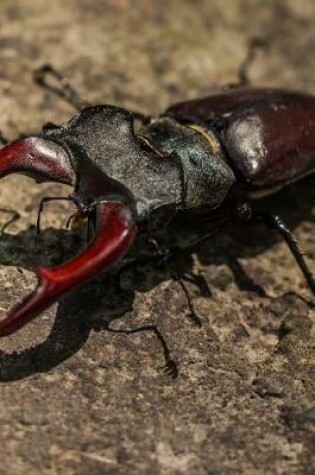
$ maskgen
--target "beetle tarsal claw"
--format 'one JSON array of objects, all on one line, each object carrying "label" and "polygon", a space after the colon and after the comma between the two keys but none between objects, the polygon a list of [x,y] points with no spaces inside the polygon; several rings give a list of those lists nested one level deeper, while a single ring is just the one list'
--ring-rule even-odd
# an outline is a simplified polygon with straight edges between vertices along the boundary
[{"label": "beetle tarsal claw", "polygon": [[70,261],[52,268],[38,267],[37,272],[39,282],[35,291],[27,296],[22,302],[12,309],[0,323],[0,337],[9,335],[30,321],[66,293],[85,283],[103,270],[107,269],[116,263],[125,254],[132,242],[137,230],[130,210],[126,205],[114,202],[107,202],[96,205],[95,237],[88,247]]}]

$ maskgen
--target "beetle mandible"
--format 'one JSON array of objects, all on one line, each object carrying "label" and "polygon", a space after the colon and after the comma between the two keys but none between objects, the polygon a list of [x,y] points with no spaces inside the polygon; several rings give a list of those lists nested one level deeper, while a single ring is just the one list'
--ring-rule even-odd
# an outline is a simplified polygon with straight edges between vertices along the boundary
[{"label": "beetle mandible", "polygon": [[[0,151],[0,178],[15,172],[26,174],[39,182],[51,181],[71,185],[75,190],[69,197],[77,206],[78,216],[87,218],[91,236],[88,247],[69,262],[52,268],[38,267],[38,287],[0,321],[0,337],[12,334],[68,292],[83,284],[121,260],[130,247],[138,231],[156,216],[163,217],[166,223],[179,214],[187,217],[191,225],[205,221],[219,227],[223,217],[234,218],[248,223],[261,222],[279,231],[287,244],[314,295],[315,291],[315,280],[292,234],[278,216],[257,212],[254,201],[263,195],[274,191],[315,172],[315,97],[305,93],[276,89],[258,89],[247,86],[244,69],[242,83],[237,87],[223,89],[206,98],[191,100],[173,105],[158,117],[149,117],[110,105],[99,105],[87,107],[63,76],[50,66],[45,66],[37,71],[37,82],[44,86],[47,73],[53,75],[63,87],[62,95],[66,95],[79,111],[70,121],[60,126],[46,123],[41,134],[20,139],[3,147]],[[142,122],[142,127],[135,131],[134,120]]]}]

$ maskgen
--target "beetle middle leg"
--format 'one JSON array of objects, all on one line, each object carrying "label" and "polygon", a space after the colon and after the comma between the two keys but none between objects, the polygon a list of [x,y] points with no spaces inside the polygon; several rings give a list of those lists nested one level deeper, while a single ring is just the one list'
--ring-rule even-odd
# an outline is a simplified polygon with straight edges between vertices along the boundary
[{"label": "beetle middle leg", "polygon": [[162,345],[165,362],[165,373],[172,377],[174,380],[178,375],[178,368],[176,363],[171,357],[170,351],[168,347],[167,343],[161,331],[158,326],[149,324],[134,328],[124,329],[113,329],[109,323],[106,327],[106,330],[112,333],[129,334],[134,334],[142,332],[153,332],[160,343]]},{"label": "beetle middle leg", "polygon": [[185,276],[183,276],[176,262],[176,256],[181,248],[176,247],[163,249],[159,247],[155,240],[149,240],[155,246],[155,251],[137,257],[128,262],[119,269],[116,278],[117,286],[121,291],[121,285],[120,283],[122,275],[127,271],[140,265],[144,265],[152,263],[156,263],[164,265],[169,269],[172,279],[179,284],[186,298],[189,310],[189,318],[196,326],[200,327],[202,326],[202,322],[194,307],[193,300],[187,287],[185,280],[191,281],[193,279],[189,279]]},{"label": "beetle middle leg", "polygon": [[238,78],[237,82],[226,85],[225,88],[230,89],[228,88],[249,87],[251,82],[249,78],[249,69],[255,60],[257,56],[257,52],[263,49],[267,49],[267,43],[265,39],[259,38],[253,38],[248,45],[247,53],[245,57],[238,70],[237,77]]}]

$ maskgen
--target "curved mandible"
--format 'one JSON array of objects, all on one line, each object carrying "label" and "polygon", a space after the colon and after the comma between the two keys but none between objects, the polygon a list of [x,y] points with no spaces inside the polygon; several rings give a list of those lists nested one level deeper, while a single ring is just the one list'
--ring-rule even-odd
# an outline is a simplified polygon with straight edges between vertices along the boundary
[{"label": "curved mandible", "polygon": [[95,236],[86,249],[69,261],[61,265],[51,268],[39,267],[37,271],[39,279],[38,285],[34,292],[28,295],[22,302],[12,309],[0,323],[0,337],[10,335],[30,321],[52,304],[61,296],[86,282],[95,276],[101,271],[107,269],[117,262],[126,253],[134,238],[137,230],[131,211],[125,204],[114,202],[99,202],[96,206]]},{"label": "curved mandible", "polygon": [[30,176],[39,182],[48,181],[53,181],[71,185],[75,185],[75,173],[67,153],[62,147],[51,141],[34,136],[17,140],[7,145],[0,150],[0,178],[12,173],[21,173]]}]

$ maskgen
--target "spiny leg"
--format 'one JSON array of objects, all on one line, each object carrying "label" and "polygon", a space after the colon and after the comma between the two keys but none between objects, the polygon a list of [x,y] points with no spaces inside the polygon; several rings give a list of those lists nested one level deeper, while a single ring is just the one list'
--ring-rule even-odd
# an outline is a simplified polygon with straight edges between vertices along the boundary
[{"label": "spiny leg", "polygon": [[194,307],[193,301],[188,289],[183,279],[179,277],[174,275],[174,280],[179,283],[180,287],[181,287],[186,298],[190,313],[189,312],[189,317],[194,324],[200,328],[202,327],[202,322],[196,311]]},{"label": "spiny leg", "polygon": [[[178,267],[176,258],[179,252],[182,253],[205,241],[209,240],[212,237],[223,227],[229,219],[228,215],[223,212],[223,214],[212,215],[212,217],[217,226],[206,233],[200,236],[183,247],[174,246],[174,247],[166,249],[161,249],[155,240],[151,240],[156,249],[156,254],[165,265],[168,265],[173,279],[180,285],[185,295],[190,312],[189,317],[193,323],[199,327],[202,327],[202,321],[195,309],[193,302],[193,300],[187,287],[185,281],[190,281],[193,279],[187,279]],[[204,224],[206,224],[209,218],[205,217],[205,220]],[[209,295],[211,295],[209,288],[207,288]],[[194,283],[196,283],[195,279]]]},{"label": "spiny leg", "polygon": [[115,329],[111,328],[109,324],[106,326],[106,330],[113,333],[128,334],[134,334],[142,332],[153,332],[161,344],[163,349],[164,356],[165,362],[165,372],[169,375],[174,379],[178,376],[178,368],[176,362],[171,358],[169,349],[165,339],[159,329],[156,325],[144,325],[136,328],[126,329]]}]

